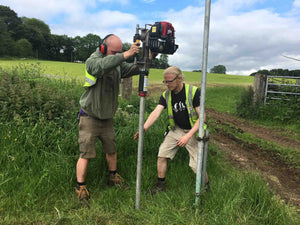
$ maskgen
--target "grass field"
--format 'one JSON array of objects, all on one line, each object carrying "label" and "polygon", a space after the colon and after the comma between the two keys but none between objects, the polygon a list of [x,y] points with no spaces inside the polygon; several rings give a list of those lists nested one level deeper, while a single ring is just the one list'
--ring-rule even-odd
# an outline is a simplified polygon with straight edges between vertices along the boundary
[{"label": "grass field", "polygon": [[[91,195],[91,209],[81,208],[76,198],[74,189],[76,182],[75,167],[79,153],[77,140],[78,136],[78,126],[75,113],[79,110],[78,100],[83,91],[80,79],[84,72],[83,64],[48,62],[40,62],[43,71],[31,65],[35,61],[27,61],[25,70],[22,66],[9,71],[0,69],[0,98],[1,104],[0,113],[0,224],[133,224],[272,224],[295,225],[300,224],[300,218],[295,208],[282,202],[257,174],[238,170],[231,165],[221,151],[213,145],[209,145],[208,166],[207,170],[210,177],[212,192],[202,192],[200,206],[194,207],[195,176],[188,166],[188,156],[186,151],[179,151],[173,162],[168,164],[167,183],[168,191],[153,197],[146,192],[156,181],[156,165],[157,153],[166,125],[166,113],[145,134],[144,141],[141,210],[134,210],[135,195],[137,143],[132,138],[138,127],[138,118],[139,98],[135,95],[129,100],[120,100],[120,107],[114,119],[118,154],[118,170],[132,188],[128,191],[123,191],[116,188],[110,188],[106,185],[107,167],[99,142],[97,146],[97,157],[89,165],[87,182]],[[207,106],[234,113],[237,99],[243,87],[252,84],[252,77],[208,74],[208,84],[214,84],[207,89]],[[161,80],[162,70],[151,70],[150,81],[159,84]],[[64,76],[79,79],[79,82],[72,82],[68,79],[50,79],[37,73]],[[148,98],[146,104],[146,117],[155,106],[156,99]],[[199,73],[185,72],[187,81],[197,82]],[[9,68],[15,65],[16,61],[2,61],[0,67]],[[35,78],[29,74],[37,74]],[[212,88],[215,84],[218,88]]]},{"label": "grass field", "polygon": [[[68,78],[77,79],[80,81],[84,81],[84,74],[85,64],[81,63],[77,63],[57,62],[53,61],[31,60],[0,60],[0,66],[6,68],[10,68],[15,66],[19,64],[25,65],[29,65],[39,63],[41,67],[43,74],[46,74],[65,78],[68,77]],[[220,74],[213,74],[207,73],[207,82],[209,86],[213,86],[222,85],[226,86],[231,85],[238,85],[247,86],[253,84],[253,77],[247,76],[228,75]],[[160,84],[163,79],[163,71],[159,69],[150,69],[149,80],[149,85],[154,84]],[[198,84],[200,87],[201,79],[201,72],[190,72],[184,71],[185,81],[192,83]],[[134,84],[138,85],[138,78],[136,75],[134,78]]]}]

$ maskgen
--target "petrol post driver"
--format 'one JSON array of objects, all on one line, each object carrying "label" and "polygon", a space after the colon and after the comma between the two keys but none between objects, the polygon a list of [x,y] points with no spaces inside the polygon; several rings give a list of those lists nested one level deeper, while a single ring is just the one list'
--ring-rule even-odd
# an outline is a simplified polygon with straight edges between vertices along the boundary
[{"label": "petrol post driver", "polygon": [[[136,27],[136,33],[133,38],[134,43],[142,44],[142,55],[140,59],[135,58],[135,62],[140,66],[139,87],[140,104],[139,119],[139,135],[138,146],[137,169],[136,192],[136,203],[135,205],[136,209],[140,209],[140,195],[141,183],[142,161],[144,125],[145,98],[147,94],[148,88],[148,79],[150,63],[151,59],[150,60],[149,55],[154,56],[160,53],[163,54],[174,54],[178,47],[175,43],[175,31],[171,23],[163,21],[165,22],[156,22],[152,25],[147,23],[144,28],[140,28],[138,24]],[[150,29],[147,29],[147,26],[150,26]]]},{"label": "petrol post driver", "polygon": [[[156,22],[154,25],[146,24],[144,28],[140,28],[138,24],[136,28],[136,33],[133,39],[134,43],[138,43],[142,42],[142,55],[141,59],[137,61],[135,57],[135,61],[140,67],[140,71],[139,92],[139,96],[145,97],[147,93],[147,80],[149,71],[150,63],[149,53],[156,55],[159,53],[164,54],[173,54],[178,49],[178,45],[175,44],[175,31],[171,23],[167,22]],[[146,28],[147,26],[151,26],[150,30]]]}]

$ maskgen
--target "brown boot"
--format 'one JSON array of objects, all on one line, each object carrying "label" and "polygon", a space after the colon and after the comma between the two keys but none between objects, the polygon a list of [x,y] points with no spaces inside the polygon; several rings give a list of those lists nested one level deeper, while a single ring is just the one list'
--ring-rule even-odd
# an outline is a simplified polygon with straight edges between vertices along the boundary
[{"label": "brown boot", "polygon": [[205,188],[204,188],[206,192],[209,192],[211,189],[209,180],[205,185]]},{"label": "brown boot", "polygon": [[82,206],[89,207],[89,202],[88,204],[89,197],[89,193],[86,187],[86,185],[83,185],[79,186],[79,190],[77,187],[76,189],[76,195],[78,199]]},{"label": "brown boot", "polygon": [[154,195],[158,193],[163,192],[166,190],[166,181],[158,181],[155,186],[155,187],[150,190],[150,192],[153,196]]},{"label": "brown boot", "polygon": [[114,174],[110,173],[109,175],[108,184],[111,186],[118,186],[123,189],[125,190],[129,190],[130,188],[124,181],[124,179],[117,173]]}]

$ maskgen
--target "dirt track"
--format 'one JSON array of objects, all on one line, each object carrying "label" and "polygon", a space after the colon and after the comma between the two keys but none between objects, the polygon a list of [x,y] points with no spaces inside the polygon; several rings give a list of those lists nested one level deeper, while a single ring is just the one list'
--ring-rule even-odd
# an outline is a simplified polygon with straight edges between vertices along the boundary
[{"label": "dirt track", "polygon": [[292,148],[300,151],[300,141],[294,140],[286,136],[283,136],[275,131],[260,127],[241,120],[229,114],[218,112],[212,109],[206,109],[207,119],[212,119],[209,126],[215,128],[216,132],[213,134],[211,139],[213,143],[217,144],[219,148],[225,152],[231,162],[237,167],[241,169],[249,169],[258,173],[267,180],[268,183],[285,202],[290,203],[296,206],[300,213],[300,169],[291,168],[289,164],[279,157],[278,153],[262,149],[257,144],[250,144],[242,141],[230,133],[216,127],[217,123],[225,126],[234,125],[238,130],[238,132],[245,133],[249,133],[261,139],[278,144],[283,147]]}]

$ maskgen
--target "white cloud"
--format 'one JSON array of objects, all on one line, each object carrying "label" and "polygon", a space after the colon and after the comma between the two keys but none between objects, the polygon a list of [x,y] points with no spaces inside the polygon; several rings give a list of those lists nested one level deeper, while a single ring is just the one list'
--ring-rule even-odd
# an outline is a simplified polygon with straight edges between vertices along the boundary
[{"label": "white cloud", "polygon": [[[294,46],[300,46],[300,23],[294,17],[283,17],[276,13],[268,9],[260,10],[255,10],[248,12],[236,12],[235,10],[255,3],[259,1],[239,1],[235,0],[231,1],[220,0],[211,6],[210,30],[209,38],[208,69],[220,64],[226,66],[228,73],[249,74],[263,67],[296,69],[300,67],[299,63],[289,61],[280,56],[284,52],[290,55],[294,55],[299,54],[299,49]],[[170,64],[179,66],[183,69],[201,69],[202,65],[202,60],[204,16],[204,8],[189,7],[179,12],[169,12],[166,19],[172,22],[176,30],[177,41],[180,45],[177,53],[173,56],[169,57]]]},{"label": "white cloud", "polygon": [[212,8],[218,12],[219,12],[221,16],[225,13],[232,12],[236,13],[241,9],[246,9],[250,7],[255,5],[257,3],[265,1],[263,0],[224,0],[219,0],[212,4]]},{"label": "white cloud", "polygon": [[295,0],[293,4],[293,7],[298,8],[300,8],[300,0]]},{"label": "white cloud", "polygon": [[101,38],[109,33],[114,33],[118,35],[123,39],[122,35],[131,33],[133,36],[135,22],[137,19],[134,15],[120,12],[118,11],[109,11],[105,10],[107,11],[102,11],[94,14],[82,13],[79,15],[74,15],[69,18],[66,22],[66,26],[62,29],[59,25],[53,25],[53,29],[52,33],[61,34],[68,33],[69,36],[84,36],[89,33],[98,34]]},{"label": "white cloud", "polygon": [[[58,0],[41,0],[37,1],[33,0],[25,0],[27,1],[20,0],[10,1],[4,0],[2,4],[9,3],[10,8],[16,12],[17,12],[19,17],[24,16],[31,18],[37,18],[42,20],[51,27],[51,34],[56,34],[61,35],[66,34],[73,37],[78,35],[83,37],[89,33],[93,33],[102,37],[109,33],[115,33],[121,36],[125,34],[125,40],[129,39],[129,32],[134,33],[136,22],[138,20],[136,16],[131,14],[118,11],[101,10],[98,12],[89,13],[90,9],[97,6],[97,2],[103,2],[100,4],[105,4],[105,2],[111,2],[111,0],[90,0],[86,1],[76,0],[66,0],[62,1]],[[131,0],[114,0],[115,3],[128,4]],[[59,21],[54,20],[59,17]],[[133,40],[131,36],[129,40]]]},{"label": "white cloud", "polygon": [[300,0],[295,0],[293,3],[293,7],[291,11],[289,13],[290,16],[293,16],[297,18],[297,16],[299,21],[300,7]]},{"label": "white cloud", "polygon": [[[87,0],[86,4],[79,0],[66,0],[62,1],[58,0],[41,0],[37,1],[33,0],[25,0],[27,1],[19,0],[10,1],[6,0],[3,0],[1,4],[5,5],[9,5],[11,9],[18,13],[18,17],[25,16],[31,18],[37,18],[43,20],[48,20],[52,17],[56,15],[62,14],[66,14],[68,15],[80,13],[85,7],[84,5],[88,6],[92,2]],[[17,12],[22,12],[20,13]]]}]

